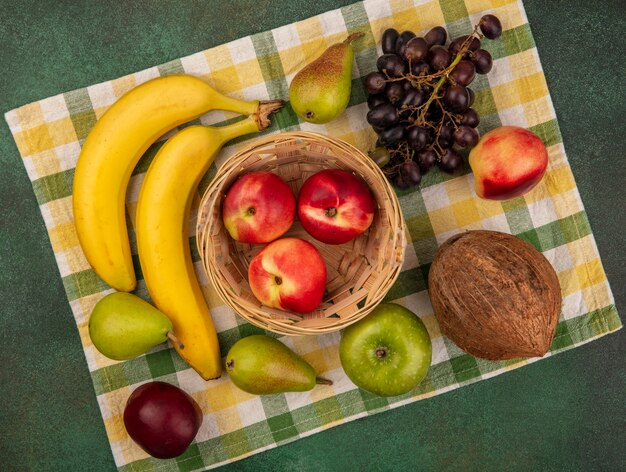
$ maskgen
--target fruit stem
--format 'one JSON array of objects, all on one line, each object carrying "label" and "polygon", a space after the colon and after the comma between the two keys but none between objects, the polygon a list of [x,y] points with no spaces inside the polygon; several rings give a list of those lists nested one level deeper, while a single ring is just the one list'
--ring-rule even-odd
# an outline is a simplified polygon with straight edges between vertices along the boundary
[{"label": "fruit stem", "polygon": [[342,42],[345,44],[349,44],[353,41],[362,37],[365,35],[363,32],[357,32],[359,31],[352,33]]},{"label": "fruit stem", "polygon": [[166,335],[169,340],[180,349],[184,349],[184,344],[175,336],[173,332],[169,331],[168,331],[167,335]]},{"label": "fruit stem", "polygon": [[260,101],[256,112],[254,115],[254,117],[260,130],[264,130],[272,124],[269,118],[269,115],[276,111],[280,110],[284,106],[285,102],[282,100],[272,100],[268,101]]},{"label": "fruit stem", "polygon": [[330,380],[320,377],[316,377],[316,384],[323,385],[333,385],[333,382]]},{"label": "fruit stem", "polygon": [[448,77],[448,73],[453,70],[456,65],[460,62],[465,51],[461,50],[455,57],[453,61],[447,69],[448,72],[441,76],[434,88],[431,95],[427,101],[422,107],[422,112],[420,117],[421,121],[425,121],[425,116],[431,103],[437,95],[438,92],[445,82]]}]

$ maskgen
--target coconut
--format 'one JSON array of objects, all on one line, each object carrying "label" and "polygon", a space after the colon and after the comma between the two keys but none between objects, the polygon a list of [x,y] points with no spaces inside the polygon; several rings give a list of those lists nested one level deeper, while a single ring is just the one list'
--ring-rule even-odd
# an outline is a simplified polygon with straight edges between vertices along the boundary
[{"label": "coconut", "polygon": [[439,249],[429,271],[429,295],[442,332],[466,352],[477,357],[493,360],[542,356],[548,351],[553,339],[561,308],[561,290],[556,272],[546,258],[530,244],[512,235],[493,231],[477,230],[458,234],[450,238]]}]

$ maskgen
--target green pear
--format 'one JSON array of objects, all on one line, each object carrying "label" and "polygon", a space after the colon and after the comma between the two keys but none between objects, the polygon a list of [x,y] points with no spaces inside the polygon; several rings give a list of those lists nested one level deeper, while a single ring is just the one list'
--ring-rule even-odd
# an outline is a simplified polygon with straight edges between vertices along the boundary
[{"label": "green pear", "polygon": [[344,111],[350,99],[354,53],[351,42],[356,39],[362,37],[363,33],[357,32],[352,34],[344,41],[331,46],[317,59],[306,66],[296,74],[290,85],[289,95],[292,108],[300,118],[306,121],[319,124],[326,123],[332,120]]},{"label": "green pear", "polygon": [[104,355],[115,360],[125,360],[141,355],[153,347],[166,341],[168,337],[178,342],[171,333],[173,328],[172,324],[168,317],[151,305],[133,294],[120,292],[114,292],[101,299],[93,309],[89,322],[89,333],[94,346]]},{"label": "green pear", "polygon": [[234,344],[229,351],[226,358],[226,370],[230,378],[235,385],[246,392],[259,395],[289,392],[299,392],[311,390],[317,384],[332,385],[331,381],[317,377],[313,367],[279,341],[266,335],[253,335],[241,339]]}]

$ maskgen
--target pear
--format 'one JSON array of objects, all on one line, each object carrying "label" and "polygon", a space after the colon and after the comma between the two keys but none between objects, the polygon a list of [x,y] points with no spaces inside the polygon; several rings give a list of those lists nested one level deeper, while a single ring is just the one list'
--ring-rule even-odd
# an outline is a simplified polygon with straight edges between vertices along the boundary
[{"label": "pear", "polygon": [[309,391],[317,384],[333,385],[331,381],[317,377],[313,367],[282,343],[274,338],[264,335],[253,335],[241,339],[232,346],[226,357],[226,370],[230,378],[235,385],[246,392],[259,395],[289,392],[296,392]]},{"label": "pear", "polygon": [[306,66],[296,74],[290,85],[289,95],[292,108],[300,118],[306,121],[319,124],[326,123],[332,120],[345,110],[350,98],[354,52],[351,42],[363,36],[363,33],[357,32],[349,35],[345,41],[332,45],[317,59]]},{"label": "pear", "polygon": [[133,294],[120,292],[114,292],[101,299],[95,306],[89,321],[89,333],[94,346],[104,355],[115,360],[125,360],[141,355],[153,347],[164,342],[169,338],[180,346],[180,342],[172,335],[173,326],[168,317],[151,305]]}]

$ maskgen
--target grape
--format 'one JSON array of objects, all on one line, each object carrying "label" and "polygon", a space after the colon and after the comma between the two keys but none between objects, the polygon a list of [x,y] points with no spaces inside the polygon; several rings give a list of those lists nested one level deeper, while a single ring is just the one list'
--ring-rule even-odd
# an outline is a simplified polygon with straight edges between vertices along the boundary
[{"label": "grape", "polygon": [[486,37],[493,40],[499,38],[502,32],[502,26],[500,20],[495,16],[490,14],[486,14],[481,18],[479,23],[481,31],[484,35]]},{"label": "grape", "polygon": [[402,189],[406,189],[410,187],[411,187],[411,183],[408,180],[402,173],[398,173],[394,179],[394,183],[398,188]]},{"label": "grape", "polygon": [[365,84],[367,91],[371,94],[375,94],[380,93],[384,91],[386,86],[386,77],[380,72],[372,72],[366,76],[365,80]]},{"label": "grape", "polygon": [[457,113],[462,113],[466,111],[469,107],[469,93],[467,90],[467,88],[461,85],[452,85],[446,89],[443,99],[444,102],[449,109]]},{"label": "grape", "polygon": [[469,107],[470,105],[471,107],[475,100],[475,94],[472,89],[468,88],[467,90],[468,90],[470,100],[469,101]]},{"label": "grape", "polygon": [[401,83],[405,92],[407,92],[414,89],[414,88],[410,81],[408,80],[402,80]]},{"label": "grape", "polygon": [[[464,35],[459,37],[458,37],[451,42],[448,49],[452,56],[456,56],[459,52],[462,46],[465,41],[470,35]],[[474,36],[469,43],[469,51],[474,51],[480,49],[480,40]]]},{"label": "grape", "polygon": [[378,134],[382,133],[386,128],[383,126],[372,125],[372,129]]},{"label": "grape", "polygon": [[396,144],[404,138],[405,132],[405,126],[400,124],[392,127],[388,128],[379,134],[379,138],[382,145],[386,147],[392,146]]},{"label": "grape", "polygon": [[418,61],[420,62],[412,63],[411,66],[411,73],[417,76],[424,75],[428,75],[430,71],[430,69],[427,63],[422,61]]},{"label": "grape", "polygon": [[436,26],[429,31],[424,37],[424,39],[429,46],[438,45],[444,45],[446,41],[447,37],[447,33],[445,29],[440,26]]},{"label": "grape", "polygon": [[427,113],[427,119],[432,122],[439,122],[443,116],[442,107],[437,102],[433,101],[429,106]]},{"label": "grape", "polygon": [[444,69],[450,65],[451,61],[451,56],[449,52],[445,47],[437,45],[431,48],[428,53],[428,63],[433,70],[438,71]]},{"label": "grape", "polygon": [[493,61],[490,53],[484,49],[480,49],[472,53],[471,60],[474,64],[476,68],[476,72],[480,74],[487,74],[491,70],[493,65]]},{"label": "grape", "polygon": [[385,91],[385,95],[391,104],[395,104],[401,100],[405,96],[405,91],[403,85],[399,82],[392,82],[387,85]]},{"label": "grape", "polygon": [[415,108],[422,104],[426,99],[426,98],[421,90],[413,89],[408,91],[405,96],[400,103],[396,105],[400,112],[400,118],[406,120],[411,116]]},{"label": "grape", "polygon": [[383,32],[381,43],[382,43],[382,50],[384,54],[391,53],[395,53],[396,42],[399,35],[398,31],[392,28],[389,28]]},{"label": "grape", "polygon": [[468,126],[459,126],[454,132],[454,140],[456,144],[462,148],[473,147],[478,143],[479,137],[478,133],[475,129]]},{"label": "grape", "polygon": [[440,169],[445,172],[450,174],[454,174],[458,173],[462,170],[463,166],[463,161],[461,157],[457,152],[452,149],[447,149],[443,155],[441,156],[438,164]]},{"label": "grape", "polygon": [[426,95],[426,96],[430,96],[432,93],[434,89],[431,85],[428,85],[426,84],[422,86],[421,89]]},{"label": "grape", "polygon": [[472,128],[476,128],[480,122],[480,118],[477,112],[474,109],[470,108],[462,115],[461,121],[461,125],[468,126]]},{"label": "grape", "polygon": [[378,70],[384,74],[386,72],[389,76],[394,77],[400,77],[404,75],[406,71],[406,64],[402,58],[395,54],[384,54],[377,59],[377,66]]},{"label": "grape", "polygon": [[369,95],[367,102],[368,103],[368,107],[370,110],[376,107],[377,106],[387,102],[387,101],[386,97],[382,94],[371,94],[373,95]]},{"label": "grape", "polygon": [[397,111],[395,107],[389,103],[384,103],[372,109],[368,112],[367,116],[367,120],[370,125],[382,127],[386,127],[391,125],[398,121],[398,115]]},{"label": "grape", "polygon": [[403,31],[399,36],[396,42],[395,53],[401,56],[404,56],[405,49],[407,44],[410,40],[416,36],[414,32],[408,31]]},{"label": "grape", "polygon": [[451,124],[446,124],[441,127],[437,141],[441,148],[446,149],[452,147],[454,143],[454,138],[453,140],[454,132],[454,128]]},{"label": "grape", "polygon": [[368,153],[369,157],[381,168],[388,164],[390,160],[390,153],[385,147],[379,146],[373,150]]},{"label": "grape", "polygon": [[413,126],[408,128],[407,135],[407,142],[412,149],[418,151],[422,149],[431,142],[432,138],[429,129],[421,126]]},{"label": "grape", "polygon": [[449,76],[455,83],[466,86],[470,84],[474,80],[475,76],[475,68],[474,64],[470,61],[466,60],[461,60],[454,68],[450,73]]},{"label": "grape", "polygon": [[421,90],[413,89],[406,93],[404,97],[400,103],[400,108],[415,107],[420,105],[425,102],[426,98],[424,94]]},{"label": "grape", "polygon": [[429,149],[423,149],[417,153],[417,161],[421,171],[422,175],[424,175],[433,167],[437,160],[435,152]]},{"label": "grape", "polygon": [[423,38],[414,37],[408,41],[404,49],[403,54],[404,58],[408,61],[414,62],[419,61],[425,60],[428,53],[429,47]]},{"label": "grape", "polygon": [[403,163],[400,167],[399,173],[411,184],[415,186],[421,182],[421,175],[419,165],[411,160]]}]

